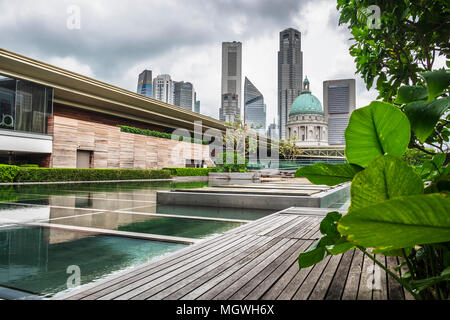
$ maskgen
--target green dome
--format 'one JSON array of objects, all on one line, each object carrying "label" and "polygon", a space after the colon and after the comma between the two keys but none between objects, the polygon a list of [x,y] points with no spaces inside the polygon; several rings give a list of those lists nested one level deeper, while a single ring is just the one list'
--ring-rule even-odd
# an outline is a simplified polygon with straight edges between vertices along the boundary
[{"label": "green dome", "polygon": [[323,109],[321,104],[319,100],[313,95],[308,91],[302,92],[302,94],[296,98],[294,102],[291,107],[289,116],[301,114],[319,114],[323,115]]}]

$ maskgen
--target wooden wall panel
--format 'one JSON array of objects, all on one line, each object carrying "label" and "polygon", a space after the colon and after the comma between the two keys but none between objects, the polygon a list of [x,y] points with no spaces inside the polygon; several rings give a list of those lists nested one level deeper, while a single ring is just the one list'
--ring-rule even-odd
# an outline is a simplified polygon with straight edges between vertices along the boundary
[{"label": "wooden wall panel", "polygon": [[93,168],[149,169],[160,169],[164,167],[185,167],[186,159],[205,160],[208,165],[213,165],[209,155],[209,147],[196,144],[121,132],[117,126],[107,124],[95,123],[84,120],[69,118],[64,116],[54,115],[51,122],[51,128],[54,137],[53,146],[53,151],[50,161],[50,166],[54,167],[71,168],[76,168],[76,156],[77,150],[88,150],[93,152]]}]

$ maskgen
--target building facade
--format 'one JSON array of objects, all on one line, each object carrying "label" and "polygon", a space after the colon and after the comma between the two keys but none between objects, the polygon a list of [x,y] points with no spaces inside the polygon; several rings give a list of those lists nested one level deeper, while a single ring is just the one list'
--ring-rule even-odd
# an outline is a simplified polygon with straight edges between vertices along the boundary
[{"label": "building facade", "polygon": [[174,105],[179,106],[187,110],[191,110],[192,111],[194,109],[195,99],[194,95],[195,93],[192,83],[180,81],[181,82],[174,82]]},{"label": "building facade", "polygon": [[201,111],[201,103],[198,99],[197,101],[197,94],[195,91],[194,96],[195,105],[194,108],[194,112],[199,113],[200,115]]},{"label": "building facade", "polygon": [[276,119],[274,119],[273,123],[272,123],[268,126],[267,135],[269,137],[271,137],[275,139],[279,139],[278,138],[279,131],[277,126]]},{"label": "building facade", "polygon": [[152,71],[150,70],[145,70],[139,75],[138,82],[137,93],[145,96],[151,98],[153,97],[153,84]]},{"label": "building facade", "polygon": [[222,67],[221,90],[221,106],[219,110],[219,117],[221,121],[234,122],[241,118],[241,108],[242,76],[242,43],[238,42],[224,42],[222,45]]},{"label": "building facade", "polygon": [[264,103],[264,98],[261,93],[247,77],[245,77],[244,88],[244,121],[247,126],[253,128],[257,132],[261,134],[265,134],[266,130],[266,106]]},{"label": "building facade", "polygon": [[328,146],[328,126],[326,116],[320,102],[309,90],[309,82],[307,78],[304,79],[304,87],[301,95],[297,97],[291,106],[287,126],[287,138],[295,141],[296,145],[301,146]]},{"label": "building facade", "polygon": [[187,142],[135,134],[121,131],[121,125],[167,133],[171,133],[178,129],[187,130],[193,137],[195,121],[201,121],[203,132],[211,128],[225,133],[226,127],[224,122],[171,105],[62,69],[1,49],[0,50],[0,164],[36,164],[42,167],[73,168],[89,168],[160,169],[164,167],[184,167],[193,163],[204,163],[212,165],[209,146]]},{"label": "building facade", "polygon": [[290,28],[280,32],[280,48],[278,54],[278,115],[279,119],[278,123],[279,129],[279,135],[280,139],[286,139],[286,129],[290,108],[296,97],[300,95],[302,89],[301,85],[303,76],[303,54],[301,50],[301,33],[297,30]]},{"label": "building facade", "polygon": [[343,79],[341,80],[331,80],[323,82],[323,95],[324,111],[327,118],[329,128],[328,135],[328,140],[330,145],[345,145],[345,131],[348,125],[351,113],[356,109],[356,102],[355,79]]},{"label": "building facade", "polygon": [[165,74],[163,75],[158,75],[153,81],[153,98],[166,103],[170,104],[174,104],[174,85],[173,81],[170,76],[170,75]]}]

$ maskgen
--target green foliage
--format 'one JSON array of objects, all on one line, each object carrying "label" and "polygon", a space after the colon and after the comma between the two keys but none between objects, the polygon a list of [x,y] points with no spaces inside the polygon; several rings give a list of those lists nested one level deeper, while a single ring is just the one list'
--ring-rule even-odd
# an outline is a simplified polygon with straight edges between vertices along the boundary
[{"label": "green foliage", "polygon": [[162,170],[166,170],[170,171],[172,176],[208,176],[210,172],[215,172],[217,168],[165,168]]},{"label": "green foliage", "polygon": [[445,97],[445,98],[434,100],[428,103],[423,101],[416,101],[409,103],[405,106],[405,113],[411,123],[412,130],[413,130],[416,136],[421,143],[424,143],[431,134],[432,134],[437,123],[441,117],[448,108],[450,104],[450,97]]},{"label": "green foliage", "polygon": [[[448,299],[450,291],[450,199],[450,170],[448,166],[449,155],[444,152],[444,142],[448,141],[449,116],[444,116],[449,107],[449,97],[439,97],[448,91],[447,72],[439,71],[423,74],[426,87],[410,87],[400,88],[395,102],[399,107],[386,103],[374,102],[367,107],[354,111],[346,132],[346,156],[349,163],[361,166],[360,170],[346,176],[336,167],[313,166],[299,170],[299,174],[306,176],[314,183],[334,183],[341,178],[352,179],[351,194],[351,204],[347,214],[342,217],[333,211],[323,219],[320,230],[323,235],[309,250],[299,255],[299,267],[308,267],[321,261],[326,255],[343,253],[354,248],[359,248],[418,299]],[[376,259],[375,255],[401,256],[409,271],[400,278]],[[431,149],[420,143],[427,141],[435,148]]]},{"label": "green foliage", "polygon": [[340,235],[337,229],[337,223],[342,216],[342,214],[335,212],[330,212],[322,221],[320,225],[320,231],[323,237],[315,242],[307,251],[299,255],[298,261],[300,268],[305,268],[313,265],[321,261],[326,256],[330,254],[336,255],[349,250],[353,248],[355,245],[347,241],[344,237]]},{"label": "green foliage", "polygon": [[[216,164],[217,172],[245,172],[249,171],[247,169],[248,159],[237,153],[223,152],[223,153],[218,153],[217,158],[222,160],[222,164],[218,163]],[[234,159],[232,160],[230,162],[230,159]]]},{"label": "green foliage", "polygon": [[337,165],[321,163],[317,163],[313,165],[305,167],[298,168],[295,174],[295,177],[305,177],[314,184],[323,184],[331,186],[350,181],[352,181],[355,174],[362,170],[362,168],[356,165],[346,164],[335,164]]},{"label": "green foliage", "polygon": [[6,177],[6,182],[52,182],[75,181],[91,181],[114,180],[130,180],[153,179],[169,179],[171,176],[170,171],[164,170],[151,170],[129,169],[84,169],[50,168],[21,167],[11,166],[0,166],[0,177]]},{"label": "green foliage", "polygon": [[450,199],[446,198],[439,194],[434,194],[430,195],[420,195],[405,197],[384,201],[355,210],[350,211],[338,223],[338,230],[342,235],[347,236],[347,239],[365,247],[378,248],[391,250],[409,247],[413,247],[418,244],[430,244],[450,241]]},{"label": "green foliage", "polygon": [[[337,0],[337,8],[340,12],[339,24],[346,24],[353,37],[353,45],[349,48],[350,53],[355,59],[357,71],[363,78],[368,89],[375,86],[379,93],[378,98],[391,102],[401,85],[424,85],[424,79],[418,75],[423,71],[431,71],[437,57],[450,53],[449,40],[450,21],[447,1],[437,0],[414,0],[393,1],[371,0]],[[380,29],[370,28],[369,23],[372,18],[363,12],[371,5],[379,5],[381,12]],[[429,89],[434,93],[439,91],[432,82]],[[435,81],[444,84],[440,79]]]},{"label": "green foliage", "polygon": [[14,181],[19,171],[19,169],[17,166],[5,165],[0,164],[0,183],[9,183]]},{"label": "green foliage", "polygon": [[[432,156],[431,155],[420,150],[414,149],[407,149],[405,153],[403,154],[402,158],[405,162],[411,166],[419,166],[423,165],[425,161],[430,160],[431,160]],[[432,152],[435,150],[431,149],[429,149],[425,151]]]},{"label": "green foliage", "polygon": [[396,156],[386,155],[374,159],[366,169],[355,175],[351,187],[351,204],[349,211],[360,209],[368,206],[374,204],[388,200],[410,195],[423,194],[424,190],[424,186],[421,178],[416,174],[412,168]]},{"label": "green foliage", "polygon": [[349,163],[356,164],[364,167],[368,165],[371,160],[380,155],[389,154],[397,155],[401,156],[405,151],[410,140],[410,125],[407,117],[397,108],[391,104],[375,101],[368,106],[354,111],[351,116],[349,124],[345,132],[346,148],[346,156]]},{"label": "green foliage", "polygon": [[186,141],[199,144],[207,145],[211,142],[205,140],[201,140],[189,137],[177,136],[175,136],[169,133],[166,133],[155,131],[144,129],[140,129],[135,127],[123,126],[119,126],[121,130],[121,132],[124,132],[136,134],[148,136],[161,138],[168,139],[173,139],[180,141]]}]

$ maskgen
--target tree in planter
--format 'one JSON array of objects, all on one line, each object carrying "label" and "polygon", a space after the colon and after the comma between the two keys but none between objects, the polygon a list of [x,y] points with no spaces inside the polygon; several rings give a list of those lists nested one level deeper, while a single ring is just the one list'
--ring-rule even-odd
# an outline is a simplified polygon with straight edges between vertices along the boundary
[{"label": "tree in planter", "polygon": [[302,153],[302,149],[296,145],[297,139],[295,138],[291,138],[284,141],[280,141],[279,146],[279,153],[282,158],[288,160],[294,160],[298,158]]},{"label": "tree in planter", "polygon": [[[312,183],[332,185],[352,180],[351,193],[351,204],[347,214],[343,216],[337,212],[331,212],[321,221],[320,230],[323,235],[310,249],[299,256],[299,268],[308,267],[324,259],[326,255],[340,254],[355,248],[361,250],[378,265],[406,288],[416,299],[448,299],[450,291],[450,201],[448,197],[450,190],[450,170],[446,163],[446,154],[439,153],[415,170],[400,158],[405,152],[411,141],[411,136],[424,141],[432,135],[444,113],[448,111],[450,103],[448,93],[450,82],[450,72],[441,70],[422,74],[426,82],[426,96],[424,97],[422,88],[400,87],[395,101],[400,104],[400,108],[388,103],[375,101],[368,106],[354,111],[345,134],[347,164],[334,165],[318,164],[300,169],[299,174],[309,179]],[[410,271],[400,278],[377,260],[373,254],[402,257]]]},{"label": "tree in planter", "polygon": [[248,159],[247,159],[236,153],[224,152],[218,155],[218,159],[222,159],[222,163],[218,163],[216,164],[217,172],[245,172],[249,171],[247,169]]}]

